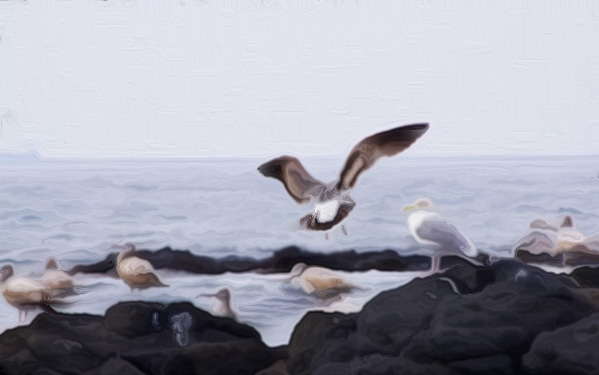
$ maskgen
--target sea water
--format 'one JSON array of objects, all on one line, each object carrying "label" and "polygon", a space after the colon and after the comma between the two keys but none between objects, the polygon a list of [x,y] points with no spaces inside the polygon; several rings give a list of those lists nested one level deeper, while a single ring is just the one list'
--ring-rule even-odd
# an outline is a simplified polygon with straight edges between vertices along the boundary
[{"label": "sea water", "polygon": [[[40,273],[48,256],[56,257],[63,269],[101,261],[120,244],[133,243],[139,248],[156,250],[166,246],[216,258],[232,255],[259,258],[269,257],[276,250],[293,245],[309,250],[333,254],[342,250],[370,251],[392,249],[403,255],[430,254],[430,250],[419,246],[407,228],[407,214],[400,209],[422,197],[434,203],[430,209],[450,221],[482,251],[501,257],[510,257],[515,243],[528,230],[530,221],[540,218],[556,224],[564,214],[572,214],[576,228],[586,236],[599,232],[599,157],[476,158],[417,158],[399,156],[381,160],[361,176],[350,194],[357,205],[345,221],[346,236],[338,225],[326,237],[323,233],[301,230],[298,219],[315,209],[313,204],[299,205],[292,200],[278,180],[261,176],[256,167],[266,160],[256,159],[153,160],[48,160],[0,157],[0,265],[12,263],[18,276]],[[340,301],[328,303],[304,292],[288,282],[289,274],[227,273],[220,275],[199,275],[161,268],[158,272],[169,288],[152,288],[134,292],[121,280],[110,274],[76,274],[77,295],[66,298],[56,309],[63,312],[101,314],[118,301],[142,300],[171,302],[188,301],[209,312],[215,302],[199,294],[213,293],[226,286],[231,291],[233,308],[241,321],[255,327],[269,346],[286,344],[295,325],[308,310],[354,312],[381,291],[398,287],[425,273],[421,272],[385,272],[377,271],[340,273],[343,279],[361,287]],[[308,158],[301,161],[312,176],[326,183],[336,180],[342,160]],[[0,298],[0,332],[18,325],[18,311]],[[28,314],[27,323],[37,314],[33,311]]]}]

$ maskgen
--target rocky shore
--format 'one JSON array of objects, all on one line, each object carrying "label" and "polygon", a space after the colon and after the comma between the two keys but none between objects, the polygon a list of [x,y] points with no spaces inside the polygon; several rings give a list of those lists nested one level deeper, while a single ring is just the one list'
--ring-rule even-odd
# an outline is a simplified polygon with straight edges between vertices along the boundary
[{"label": "rocky shore", "polygon": [[[155,269],[169,269],[198,274],[221,274],[227,272],[247,272],[276,273],[289,272],[295,263],[302,262],[314,266],[324,267],[337,270],[354,271],[378,270],[387,271],[411,271],[426,270],[430,268],[431,262],[429,257],[416,255],[412,256],[400,256],[396,251],[388,249],[383,251],[357,252],[353,250],[326,254],[308,251],[295,247],[288,247],[274,252],[272,256],[264,259],[255,259],[248,257],[240,257],[232,256],[216,259],[211,257],[195,255],[185,250],[175,250],[167,247],[157,251],[143,250],[135,250],[132,255],[149,261]],[[78,265],[66,271],[70,274],[83,273],[104,273],[113,271],[118,253],[110,253],[104,260],[97,263]]]},{"label": "rocky shore", "polygon": [[[591,281],[581,286],[580,276],[556,275],[516,260],[503,260],[478,266],[455,256],[442,259],[441,272],[380,294],[367,303],[360,313],[348,314],[316,312],[308,313],[297,326],[287,346],[272,348],[265,345],[253,328],[226,318],[214,317],[186,302],[168,304],[137,302],[118,303],[108,310],[105,316],[58,314],[49,308],[29,325],[9,330],[0,336],[0,374],[331,374],[588,374],[599,373],[599,357],[596,353],[599,343],[599,292]],[[584,268],[584,280],[596,280],[599,270]],[[287,268],[287,263],[271,262],[271,268]]]}]

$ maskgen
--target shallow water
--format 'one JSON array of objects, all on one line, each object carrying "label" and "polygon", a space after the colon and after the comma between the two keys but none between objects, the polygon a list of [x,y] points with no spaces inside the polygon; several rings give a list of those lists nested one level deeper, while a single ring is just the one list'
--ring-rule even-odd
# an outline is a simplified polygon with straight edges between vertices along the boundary
[{"label": "shallow water", "polygon": [[[509,159],[433,159],[398,157],[382,160],[362,176],[351,194],[357,206],[344,222],[348,235],[344,235],[340,228],[333,228],[327,241],[323,233],[297,230],[297,220],[313,207],[297,205],[288,195],[280,182],[262,177],[255,168],[264,160],[145,161],[52,161],[0,159],[0,264],[13,263],[19,276],[39,272],[48,256],[56,257],[64,269],[101,260],[119,244],[130,242],[141,248],[156,249],[168,246],[214,257],[237,255],[266,258],[274,251],[291,244],[313,251],[332,252],[349,249],[361,251],[391,248],[402,254],[429,253],[418,246],[406,227],[407,213],[401,212],[402,206],[423,197],[431,199],[435,210],[459,228],[481,250],[500,256],[510,256],[515,241],[526,232],[531,221],[538,218],[553,222],[566,213],[573,215],[577,229],[587,236],[599,232],[599,161],[598,157]],[[133,293],[121,280],[104,275],[78,274],[76,278],[80,294],[67,299],[57,310],[101,314],[117,301],[134,300],[192,301],[199,307],[210,310],[214,301],[196,295],[216,291],[225,286],[231,290],[234,307],[241,321],[255,326],[269,345],[285,344],[295,324],[309,309],[335,309],[354,312],[380,291],[402,285],[419,274],[373,271],[343,275],[364,289],[355,291],[343,301],[327,306],[321,301],[284,282],[288,275],[229,274],[205,277],[160,269],[160,275],[169,288],[153,288]],[[336,179],[341,160],[305,159],[303,163],[313,176],[327,182]],[[17,324],[17,310],[0,299],[0,332]]]}]

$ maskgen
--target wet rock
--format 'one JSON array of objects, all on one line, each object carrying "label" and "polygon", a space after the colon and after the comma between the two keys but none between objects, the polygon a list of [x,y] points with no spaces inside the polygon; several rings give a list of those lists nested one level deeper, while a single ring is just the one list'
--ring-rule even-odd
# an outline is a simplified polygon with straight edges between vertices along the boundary
[{"label": "wet rock", "polygon": [[[132,255],[149,261],[155,270],[166,268],[200,274],[221,274],[227,272],[247,272],[276,273],[289,272],[295,264],[302,262],[308,265],[317,266],[338,270],[355,271],[365,271],[373,269],[385,271],[413,271],[430,269],[431,259],[425,256],[402,256],[393,250],[376,251],[359,253],[353,250],[328,254],[307,251],[296,247],[289,247],[274,252],[273,256],[265,259],[256,259],[245,257],[230,256],[222,258],[214,258],[192,254],[190,251],[173,250],[168,247],[157,251],[141,250],[134,251]],[[108,273],[113,272],[117,253],[111,253],[103,260],[94,264],[82,265],[77,265],[67,272],[72,275],[78,273]]]},{"label": "wet rock", "polygon": [[[10,330],[0,336],[0,374],[70,374],[121,373],[141,374],[224,373],[273,375],[288,374],[568,374],[598,373],[599,364],[595,352],[599,344],[599,294],[596,269],[581,267],[571,275],[555,275],[516,260],[503,260],[493,263],[484,258],[470,260],[449,256],[441,260],[443,272],[414,280],[399,288],[383,292],[369,301],[359,313],[350,314],[315,312],[308,313],[297,326],[287,347],[267,348],[254,329],[230,319],[215,317],[187,303],[166,304],[141,302],[120,303],[107,310],[106,317],[58,314],[51,310],[35,319],[31,325]],[[259,263],[267,269],[282,269],[305,256],[301,250],[291,250]],[[326,262],[328,258],[311,257],[310,260]],[[578,286],[584,282],[594,288]],[[369,264],[349,261],[352,265]]]},{"label": "wet rock", "polygon": [[517,249],[515,253],[516,258],[526,263],[531,263],[544,264],[554,266],[561,266],[564,264],[563,253],[553,255],[546,253],[535,254],[526,250]]},{"label": "wet rock", "polygon": [[181,313],[172,315],[169,320],[170,324],[170,328],[172,335],[173,340],[176,344],[180,346],[184,346],[188,343],[189,339],[189,329],[192,323],[192,318],[190,314],[186,312]]},{"label": "wet rock", "polygon": [[5,332],[0,338],[0,374],[102,374],[183,374],[187,373],[218,374],[224,373],[253,374],[268,367],[287,354],[279,348],[269,348],[262,342],[258,333],[252,328],[229,319],[219,318],[197,309],[189,303],[176,303],[168,305],[140,302],[118,303],[108,310],[105,317],[80,314],[45,313],[35,318],[31,325],[16,328]]},{"label": "wet rock", "polygon": [[578,285],[583,286],[595,288],[599,287],[599,268],[583,267],[579,267],[571,272],[570,277],[578,283]]},{"label": "wet rock", "polygon": [[[504,260],[489,266],[477,266],[456,258],[448,258],[445,273],[415,280],[400,288],[382,293],[366,304],[361,313],[348,314],[311,312],[297,325],[289,345],[289,359],[286,363],[287,372],[294,374],[322,374],[351,373],[378,374],[382,373],[409,374],[431,373],[440,374],[496,373],[509,374],[536,373],[535,368],[523,366],[523,358],[537,337],[581,321],[595,312],[598,308],[573,283],[564,278],[512,260]],[[585,362],[584,357],[564,351],[565,362]]]},{"label": "wet rock", "polygon": [[110,253],[105,259],[99,262],[91,264],[77,265],[65,272],[68,274],[73,275],[77,273],[101,273],[114,272],[114,268],[116,264],[118,253]]},{"label": "wet rock", "polygon": [[275,252],[271,258],[261,261],[259,268],[264,272],[289,272],[293,266],[298,263],[304,263],[311,266],[318,266],[336,270],[355,271],[365,271],[373,269],[384,271],[409,271],[426,270],[430,268],[431,264],[430,258],[425,256],[400,256],[397,251],[391,250],[386,250],[366,252],[357,252],[353,250],[327,254],[310,252],[294,247],[289,247]]},{"label": "wet rock", "polygon": [[571,247],[568,251],[564,251],[557,254],[553,254],[543,253],[535,254],[526,250],[518,249],[515,253],[517,258],[526,263],[533,263],[559,267],[567,266],[572,267],[594,265],[595,267],[599,266],[599,253],[594,252],[584,245],[577,245]]},{"label": "wet rock", "polygon": [[529,351],[523,358],[523,364],[526,368],[540,373],[551,374],[599,374],[599,356],[597,356],[597,348],[599,348],[599,312],[570,325],[551,331],[543,332],[536,337]]}]

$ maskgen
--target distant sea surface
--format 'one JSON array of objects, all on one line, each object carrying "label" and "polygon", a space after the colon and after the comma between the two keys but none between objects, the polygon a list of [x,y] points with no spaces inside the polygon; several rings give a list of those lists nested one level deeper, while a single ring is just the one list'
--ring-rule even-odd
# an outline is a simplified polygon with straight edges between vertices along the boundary
[{"label": "distant sea surface", "polygon": [[[556,223],[563,214],[572,214],[577,229],[587,236],[599,232],[599,157],[493,158],[416,158],[400,156],[382,160],[361,176],[351,195],[357,206],[343,223],[347,229],[347,236],[336,226],[326,240],[323,233],[298,230],[298,219],[314,208],[310,205],[300,206],[291,199],[280,182],[261,176],[256,167],[267,159],[178,161],[66,161],[36,160],[0,157],[0,265],[11,263],[20,276],[42,271],[46,258],[54,255],[64,269],[100,261],[116,249],[111,246],[132,243],[139,248],[159,249],[165,246],[217,258],[233,255],[266,259],[273,251],[292,245],[312,251],[331,253],[351,249],[362,251],[392,249],[403,255],[428,254],[428,250],[420,248],[410,234],[406,224],[408,214],[401,211],[401,207],[422,198],[431,199],[434,210],[452,223],[481,250],[500,257],[509,257],[516,240],[527,232],[530,221],[539,218]],[[294,326],[306,311],[313,309],[356,311],[377,293],[406,284],[420,274],[377,271],[346,273],[344,277],[363,287],[344,300],[327,306],[285,281],[288,275],[261,275],[253,273],[213,275],[196,275],[162,269],[160,275],[169,288],[155,288],[133,292],[119,279],[99,274],[77,274],[78,294],[55,308],[60,311],[102,314],[114,303],[127,300],[190,301],[209,312],[214,301],[197,295],[229,287],[240,320],[255,327],[268,345],[286,344]],[[342,159],[302,159],[307,170],[316,178],[329,182],[336,179]],[[17,310],[0,298],[0,332],[17,325]],[[29,313],[29,322],[36,314]]]}]

